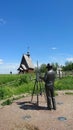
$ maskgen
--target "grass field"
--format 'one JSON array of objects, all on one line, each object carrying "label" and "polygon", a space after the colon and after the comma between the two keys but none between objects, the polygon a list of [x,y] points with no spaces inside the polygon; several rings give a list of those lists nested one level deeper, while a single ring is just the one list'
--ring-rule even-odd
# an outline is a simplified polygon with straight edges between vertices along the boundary
[{"label": "grass field", "polygon": [[[11,75],[9,74],[7,75],[0,75],[0,100],[9,98],[13,96],[14,95],[19,95],[25,93],[31,93],[34,87],[35,80],[33,79],[36,78],[34,74],[30,75],[31,74],[20,74],[22,75],[15,74],[17,75],[13,74]],[[60,79],[56,79],[55,82],[55,90],[73,90],[73,78],[72,76],[68,76]],[[41,87],[43,90],[44,86],[44,83],[41,83]],[[40,87],[39,90],[40,92]],[[34,80],[31,80],[32,79]]]},{"label": "grass field", "polygon": [[4,99],[10,97],[14,96],[12,95],[17,95],[28,92],[31,90],[32,90],[32,85],[33,85],[31,81],[30,83],[30,75],[26,74],[27,75],[0,75],[0,99]]},{"label": "grass field", "polygon": [[60,79],[57,79],[55,82],[55,89],[58,90],[73,90],[73,76],[67,76]]}]

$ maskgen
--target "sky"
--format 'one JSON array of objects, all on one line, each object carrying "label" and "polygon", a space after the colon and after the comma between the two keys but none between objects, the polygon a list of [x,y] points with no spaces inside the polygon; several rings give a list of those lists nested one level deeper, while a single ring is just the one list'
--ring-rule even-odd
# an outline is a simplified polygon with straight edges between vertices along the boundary
[{"label": "sky", "polygon": [[27,53],[27,51],[29,51],[33,64],[36,65],[38,60],[38,64],[40,65],[46,63],[44,64],[51,63],[57,63],[60,65],[64,65],[66,61],[72,61],[73,63],[73,0],[0,0],[0,74],[3,74],[10,73],[11,70],[13,73],[17,73],[17,69],[19,66],[21,61],[22,55]]}]

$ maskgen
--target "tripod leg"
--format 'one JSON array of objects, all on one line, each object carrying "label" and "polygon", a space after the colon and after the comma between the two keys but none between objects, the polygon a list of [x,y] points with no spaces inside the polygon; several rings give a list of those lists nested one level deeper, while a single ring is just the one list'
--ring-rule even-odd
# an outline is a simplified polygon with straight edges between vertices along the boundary
[{"label": "tripod leg", "polygon": [[31,103],[32,102],[35,89],[36,84],[36,80],[34,86],[32,93],[31,99]]},{"label": "tripod leg", "polygon": [[39,105],[39,101],[38,92],[38,81],[37,83],[37,107]]},{"label": "tripod leg", "polygon": [[38,90],[38,82],[36,80],[35,82],[32,94],[31,101],[32,102],[35,89],[36,87],[37,95],[37,107],[39,103],[39,99]]}]

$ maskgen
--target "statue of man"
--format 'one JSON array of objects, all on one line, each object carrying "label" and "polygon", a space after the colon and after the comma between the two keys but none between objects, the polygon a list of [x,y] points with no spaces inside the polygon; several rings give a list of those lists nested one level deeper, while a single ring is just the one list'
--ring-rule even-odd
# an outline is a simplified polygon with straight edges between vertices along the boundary
[{"label": "statue of man", "polygon": [[54,92],[54,87],[55,75],[55,71],[54,71],[52,66],[48,63],[46,67],[47,68],[47,72],[45,73],[44,77],[39,77],[44,80],[45,84],[46,95],[47,99],[47,106],[50,111],[52,108],[53,105],[53,109],[56,110],[56,104]]}]

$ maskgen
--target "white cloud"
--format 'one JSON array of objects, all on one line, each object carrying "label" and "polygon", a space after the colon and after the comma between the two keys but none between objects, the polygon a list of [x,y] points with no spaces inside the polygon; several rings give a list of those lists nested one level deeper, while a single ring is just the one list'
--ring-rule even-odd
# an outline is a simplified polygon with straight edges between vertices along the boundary
[{"label": "white cloud", "polygon": [[0,59],[0,64],[3,64],[3,61],[4,60]]},{"label": "white cloud", "polygon": [[55,50],[58,48],[54,47],[50,49]]},{"label": "white cloud", "polygon": [[2,63],[4,64],[0,64],[0,74],[9,74],[10,72],[11,70],[12,72],[13,73],[17,73],[17,68],[18,70],[19,64],[17,63]]},{"label": "white cloud", "polygon": [[66,60],[70,62],[71,60],[73,63],[73,57],[68,58]]},{"label": "white cloud", "polygon": [[0,25],[5,24],[7,22],[2,18],[0,18]]}]

